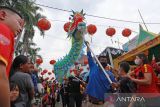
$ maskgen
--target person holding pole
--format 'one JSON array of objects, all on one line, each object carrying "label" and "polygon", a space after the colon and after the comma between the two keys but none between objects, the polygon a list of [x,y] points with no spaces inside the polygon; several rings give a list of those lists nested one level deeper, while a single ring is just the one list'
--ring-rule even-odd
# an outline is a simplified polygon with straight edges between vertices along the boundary
[{"label": "person holding pole", "polygon": [[105,93],[111,93],[112,91],[111,84],[112,82],[116,82],[114,75],[113,76],[112,72],[108,71],[106,72],[104,69],[104,68],[107,64],[105,66],[106,60],[106,59],[100,57],[99,60],[98,60],[95,55],[94,57],[95,57],[97,62],[99,65],[96,64],[93,59],[91,55],[91,51],[90,53],[91,50],[93,54],[94,55],[93,51],[90,49],[89,44],[90,43],[86,42],[87,48],[87,53],[89,65],[90,69],[89,80],[86,91],[89,96],[89,102],[90,102],[89,106],[93,107],[94,105],[98,105],[102,106],[104,105],[104,101]]}]

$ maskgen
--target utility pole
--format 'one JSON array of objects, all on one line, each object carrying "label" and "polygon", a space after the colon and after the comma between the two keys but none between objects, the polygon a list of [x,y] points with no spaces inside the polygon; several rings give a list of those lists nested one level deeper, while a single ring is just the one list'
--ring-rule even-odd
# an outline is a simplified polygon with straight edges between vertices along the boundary
[{"label": "utility pole", "polygon": [[148,29],[143,18],[141,13],[139,9],[138,10],[139,14],[145,27],[148,32]]}]

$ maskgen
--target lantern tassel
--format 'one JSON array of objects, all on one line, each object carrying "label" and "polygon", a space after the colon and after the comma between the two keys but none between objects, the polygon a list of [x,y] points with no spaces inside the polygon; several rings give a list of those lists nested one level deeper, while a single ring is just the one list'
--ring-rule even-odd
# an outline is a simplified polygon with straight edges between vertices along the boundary
[{"label": "lantern tassel", "polygon": [[128,36],[129,44],[131,41],[129,38]]},{"label": "lantern tassel", "polygon": [[91,37],[91,44],[92,42],[92,35]]},{"label": "lantern tassel", "polygon": [[112,41],[112,37],[111,40],[112,44],[114,44],[113,39]]}]

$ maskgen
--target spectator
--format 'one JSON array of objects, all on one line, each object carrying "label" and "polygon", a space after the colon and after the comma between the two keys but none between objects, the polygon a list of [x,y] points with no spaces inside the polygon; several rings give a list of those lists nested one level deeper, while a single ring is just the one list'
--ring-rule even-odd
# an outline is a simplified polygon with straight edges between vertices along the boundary
[{"label": "spectator", "polygon": [[32,67],[31,68],[28,73],[29,73],[32,79],[34,85],[35,97],[39,94],[38,91],[38,82],[40,82],[40,81],[38,77],[38,71],[40,71],[36,68],[35,68],[33,63],[32,62],[30,66]]},{"label": "spectator", "polygon": [[[133,93],[135,93],[137,89],[136,83],[134,83],[131,79],[127,77],[127,73],[129,72],[130,68],[130,67],[129,63],[125,62],[121,62],[119,66],[119,81],[117,83],[113,82],[112,84],[113,90],[115,87],[118,91],[118,95],[119,94],[118,96],[124,97],[122,98],[129,97],[130,97],[134,95]],[[117,106],[118,107],[128,107],[131,103],[127,101],[125,102],[116,101],[115,103]]]},{"label": "spectator", "polygon": [[12,82],[10,82],[10,97],[11,103],[11,107],[24,107],[25,105],[25,104],[21,98],[20,99],[20,94],[18,85],[16,83]]},{"label": "spectator", "polygon": [[119,92],[122,93],[135,93],[137,89],[136,82],[135,84],[132,80],[131,82],[131,79],[127,77],[127,73],[129,72],[130,68],[130,67],[129,63],[125,62],[121,62],[123,63],[120,63],[119,70],[119,82],[115,83],[114,81],[112,84],[113,88],[119,88]]},{"label": "spectator", "polygon": [[33,99],[34,95],[34,87],[31,77],[28,73],[25,72],[28,72],[30,69],[30,65],[31,65],[29,60],[26,56],[22,55],[20,55],[16,57],[13,62],[13,69],[15,72],[13,76],[11,77],[11,81],[16,82],[14,83],[18,84],[20,93],[22,96],[21,96],[26,105],[26,107],[31,107],[31,100]]},{"label": "spectator", "polygon": [[50,95],[49,98],[50,96],[51,107],[55,107],[55,92],[54,87],[52,82],[51,84],[50,88],[51,86],[50,91]]},{"label": "spectator", "polygon": [[22,30],[22,26],[23,28],[24,21],[19,13],[12,9],[7,7],[0,6],[0,87],[1,85],[0,92],[0,105],[3,107],[9,107],[10,103],[10,97],[8,93],[9,93],[9,84],[7,76],[9,76],[10,66],[11,66],[14,50],[14,37],[16,37]]},{"label": "spectator", "polygon": [[158,76],[159,73],[160,75],[160,65],[158,64],[157,63],[155,57],[153,57],[151,62],[151,66],[152,66],[157,76]]},{"label": "spectator", "polygon": [[67,107],[65,106],[69,107],[69,95],[68,90],[69,92],[68,87],[68,79],[66,78],[64,78],[64,80],[61,86],[60,92],[62,100],[63,107]]},{"label": "spectator", "polygon": [[160,94],[159,96],[158,91],[156,85],[157,80],[158,80],[154,72],[152,67],[148,64],[148,60],[146,55],[142,53],[136,56],[135,63],[137,66],[137,68],[129,74],[131,75],[135,75],[136,78],[134,78],[131,76],[129,76],[131,80],[135,82],[136,84],[137,82],[138,87],[137,92],[140,93],[154,93],[151,95],[144,95],[145,99],[146,97],[146,102],[145,102],[147,107],[152,107],[150,106],[158,107],[160,104],[159,99],[160,101]]},{"label": "spectator", "polygon": [[57,96],[56,100],[59,104],[60,102],[60,85],[57,81],[56,86],[56,90]]},{"label": "spectator", "polygon": [[84,86],[84,83],[80,80],[83,80],[79,77],[80,73],[81,72],[76,72],[75,76],[76,74],[75,78],[74,76],[71,76],[67,79],[69,79],[68,85],[69,99],[69,107],[75,107],[75,103],[76,105],[76,107],[81,107],[82,105],[82,95],[80,91],[80,85],[83,84]]},{"label": "spectator", "polygon": [[47,89],[45,87],[45,91],[44,94],[42,98],[42,103],[43,107],[47,107],[47,106],[49,103],[49,94],[47,93]]}]

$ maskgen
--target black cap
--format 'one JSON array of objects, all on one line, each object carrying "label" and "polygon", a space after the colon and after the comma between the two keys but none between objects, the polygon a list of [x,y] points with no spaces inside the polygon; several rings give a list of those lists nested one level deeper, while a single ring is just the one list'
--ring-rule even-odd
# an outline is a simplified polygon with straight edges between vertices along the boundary
[{"label": "black cap", "polygon": [[6,9],[11,11],[17,14],[22,18],[22,15],[16,10],[12,8],[5,6],[0,6],[0,9]]}]

